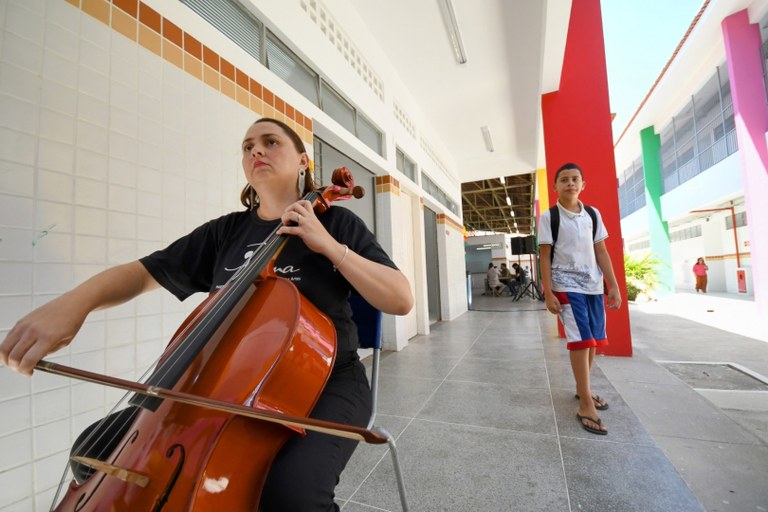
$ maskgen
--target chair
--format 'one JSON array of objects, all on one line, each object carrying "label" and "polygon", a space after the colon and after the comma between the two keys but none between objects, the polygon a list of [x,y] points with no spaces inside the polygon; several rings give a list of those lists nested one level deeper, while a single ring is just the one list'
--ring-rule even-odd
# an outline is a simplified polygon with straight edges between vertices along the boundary
[{"label": "chair", "polygon": [[374,427],[377,409],[377,401],[379,364],[382,340],[382,313],[369,304],[365,299],[353,293],[349,300],[353,312],[352,319],[357,327],[360,347],[373,349],[372,369],[371,373],[372,411],[370,419],[366,428],[377,431],[386,437],[392,459],[403,511],[407,512],[408,508],[404,484],[399,462],[394,437],[381,427]]}]

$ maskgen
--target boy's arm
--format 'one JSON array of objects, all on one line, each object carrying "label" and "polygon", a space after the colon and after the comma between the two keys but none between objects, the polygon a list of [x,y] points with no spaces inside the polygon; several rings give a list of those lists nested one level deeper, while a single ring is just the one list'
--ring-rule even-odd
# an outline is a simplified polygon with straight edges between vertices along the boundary
[{"label": "boy's arm", "polygon": [[594,245],[595,254],[597,263],[601,270],[608,284],[607,299],[607,307],[610,309],[618,309],[621,305],[622,301],[611,260],[604,241],[600,241]]},{"label": "boy's arm", "polygon": [[540,244],[539,246],[540,260],[541,282],[548,311],[554,314],[560,314],[561,306],[558,300],[554,295],[552,291],[551,255],[552,245],[546,244]]}]

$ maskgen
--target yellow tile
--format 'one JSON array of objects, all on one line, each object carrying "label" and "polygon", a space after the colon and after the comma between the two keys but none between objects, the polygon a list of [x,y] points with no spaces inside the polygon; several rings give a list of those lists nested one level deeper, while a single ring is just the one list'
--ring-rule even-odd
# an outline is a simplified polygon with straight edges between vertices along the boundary
[{"label": "yellow tile", "polygon": [[104,0],[82,0],[82,10],[103,23],[109,25],[110,11],[110,6],[108,2]]},{"label": "yellow tile", "polygon": [[236,84],[236,97],[237,101],[247,108],[251,109],[250,108],[250,93],[240,86]]},{"label": "yellow tile", "polygon": [[250,94],[250,109],[254,112],[260,116],[262,111],[263,101],[254,94]]},{"label": "yellow tile", "polygon": [[163,49],[163,57],[164,59],[182,69],[183,69],[183,62],[182,49],[177,46],[166,39],[163,39],[162,43]]},{"label": "yellow tile", "polygon": [[139,24],[139,44],[145,48],[159,56],[162,56],[161,36],[159,34],[142,24]]},{"label": "yellow tile", "polygon": [[115,6],[112,6],[112,16],[111,25],[113,29],[129,38],[130,40],[135,41],[137,40],[137,28],[138,24],[137,20]]},{"label": "yellow tile", "polygon": [[69,3],[73,5],[78,8],[80,8],[80,0],[65,0]]},{"label": "yellow tile", "polygon": [[184,53],[184,69],[191,75],[195,77],[199,80],[203,79],[202,61],[194,57],[188,53]]},{"label": "yellow tile", "polygon": [[220,73],[217,71],[206,65],[203,65],[203,79],[205,83],[217,91],[220,90]]},{"label": "yellow tile", "polygon": [[236,101],[235,83],[224,76],[221,76],[220,85],[222,93]]}]

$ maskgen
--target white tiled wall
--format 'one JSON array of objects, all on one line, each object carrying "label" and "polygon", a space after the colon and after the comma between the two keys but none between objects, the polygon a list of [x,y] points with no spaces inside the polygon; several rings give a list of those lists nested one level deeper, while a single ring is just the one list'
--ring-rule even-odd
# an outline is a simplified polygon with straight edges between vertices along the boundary
[{"label": "white tiled wall", "polygon": [[[239,142],[254,114],[61,0],[0,0],[0,253],[0,339],[20,317],[108,266],[130,261],[160,248],[208,219],[239,208],[239,191],[244,181],[239,161]],[[88,425],[99,418],[122,396],[120,392],[41,373],[29,380],[0,367],[0,512],[48,510],[74,438]],[[127,305],[90,315],[72,346],[49,357],[53,361],[125,378],[135,378],[150,365],[197,300],[185,305],[160,290]]]},{"label": "white tiled wall", "polygon": [[[109,266],[131,261],[162,247],[207,220],[239,208],[239,193],[244,181],[240,167],[239,140],[256,115],[62,0],[0,0],[0,340],[20,317]],[[48,510],[74,438],[122,397],[119,391],[36,372],[32,380],[0,369],[0,512]],[[50,356],[48,360],[125,378],[135,378],[151,364],[195,304],[181,304],[167,292],[157,291],[117,308],[91,314],[71,346]],[[201,40],[261,81],[311,117],[328,118],[297,93],[278,84],[279,80],[225,41],[219,32],[206,32],[198,17],[184,20]],[[463,287],[463,243],[457,230],[440,245],[449,254],[445,305],[451,318],[466,308]],[[384,246],[391,246],[396,260],[413,249],[390,243],[393,226],[411,221],[384,203],[380,235]],[[192,16],[177,2],[147,0],[148,4],[173,16]],[[285,15],[285,4],[264,3],[263,8],[277,19]],[[337,135],[359,151],[369,151],[346,131]],[[374,113],[391,111],[374,98],[363,110]],[[312,37],[307,34],[303,53],[318,56]],[[326,58],[322,68],[342,77],[350,70],[333,67]],[[353,86],[348,95],[365,103]],[[381,163],[380,174],[395,163]]]}]

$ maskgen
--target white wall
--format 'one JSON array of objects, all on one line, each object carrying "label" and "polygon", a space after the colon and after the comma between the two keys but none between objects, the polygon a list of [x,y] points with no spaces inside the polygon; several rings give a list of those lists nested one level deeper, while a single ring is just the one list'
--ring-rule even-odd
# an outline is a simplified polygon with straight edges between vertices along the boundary
[{"label": "white wall", "polygon": [[[731,215],[729,209],[705,215],[701,214],[690,215],[688,220],[679,221],[669,229],[671,233],[690,227],[700,226],[702,236],[671,242],[672,265],[676,287],[685,290],[693,290],[696,284],[691,270],[698,257],[704,257],[709,268],[708,275],[708,291],[717,292],[738,293],[737,269],[733,231],[725,229],[725,219]],[[737,229],[741,268],[747,269],[747,295],[753,295],[751,280],[751,261],[749,257],[749,229],[745,226]],[[637,233],[635,238],[626,240],[627,244],[647,238],[648,233]],[[740,198],[736,198],[735,214],[745,211]],[[639,259],[647,253],[647,249],[628,252]],[[702,205],[702,209],[708,206]]]},{"label": "white wall", "polygon": [[[239,208],[239,192],[244,182],[239,159],[239,140],[257,113],[228,97],[63,0],[1,0],[0,5],[0,289],[0,338],[24,313],[48,301],[106,267],[133,260],[163,246],[209,219]],[[119,393],[42,374],[28,380],[0,367],[0,512],[47,510],[71,445],[81,429],[104,415]],[[435,166],[414,140],[407,141],[392,113],[393,96],[390,91],[382,104],[308,20],[296,3],[273,0],[257,2],[270,27],[293,40],[293,48],[333,78],[333,83],[387,133],[387,157],[379,156],[177,1],[145,0],[147,4],[314,120],[318,130],[375,173],[401,175],[394,169],[394,143],[404,146],[422,169]],[[198,300],[183,304],[160,290],[124,306],[90,315],[73,346],[49,358],[53,361],[126,378],[136,378],[153,360]],[[467,307],[463,273],[456,259],[459,237],[451,233],[445,247],[447,292],[442,304],[451,319]],[[413,104],[393,74],[385,68],[381,74],[402,105]],[[455,176],[431,173],[460,202]],[[365,39],[360,47],[379,65],[374,43]],[[395,262],[413,248],[401,247],[389,239]],[[420,126],[422,135],[430,136],[429,127],[414,110],[409,112]],[[344,4],[334,4],[340,20],[352,23]],[[391,227],[401,222],[419,223],[391,215]],[[421,189],[409,182],[405,187],[418,194]],[[351,24],[348,31],[358,37],[360,30]],[[93,0],[92,5],[111,6],[101,0]]]}]

